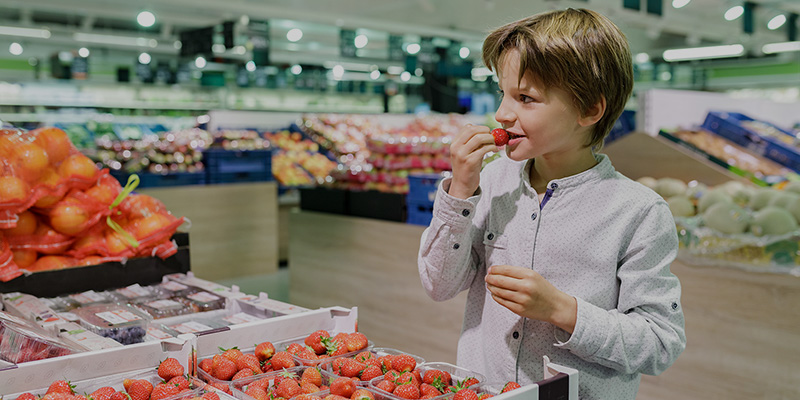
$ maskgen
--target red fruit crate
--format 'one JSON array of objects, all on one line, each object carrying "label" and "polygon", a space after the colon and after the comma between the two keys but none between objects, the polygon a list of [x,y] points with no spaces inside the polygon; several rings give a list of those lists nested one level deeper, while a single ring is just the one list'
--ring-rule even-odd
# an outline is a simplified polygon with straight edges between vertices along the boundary
[{"label": "red fruit crate", "polygon": [[[411,356],[418,366],[425,363],[425,359],[419,356],[415,355],[391,348],[376,347],[367,351],[376,359],[386,356],[405,355]],[[338,376],[346,376],[334,371],[335,362],[330,362],[325,366],[325,370],[331,374]],[[365,380],[361,380],[360,383],[363,386],[368,386],[370,379]],[[363,351],[352,356],[346,358],[357,358]]]}]

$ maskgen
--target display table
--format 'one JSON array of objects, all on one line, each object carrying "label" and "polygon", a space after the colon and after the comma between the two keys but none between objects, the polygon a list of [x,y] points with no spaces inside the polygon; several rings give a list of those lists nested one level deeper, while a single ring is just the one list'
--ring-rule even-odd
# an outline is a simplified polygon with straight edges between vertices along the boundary
[{"label": "display table", "polygon": [[212,281],[275,272],[278,267],[278,217],[277,184],[273,182],[194,186],[143,189],[139,191],[161,200],[174,215],[188,217],[192,223],[190,230],[191,240],[190,250],[192,271],[200,278]]}]

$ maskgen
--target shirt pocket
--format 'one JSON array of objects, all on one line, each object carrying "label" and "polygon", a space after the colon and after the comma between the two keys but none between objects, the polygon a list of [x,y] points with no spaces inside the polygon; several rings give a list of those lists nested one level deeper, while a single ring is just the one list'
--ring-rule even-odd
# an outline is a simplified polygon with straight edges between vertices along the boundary
[{"label": "shirt pocket", "polygon": [[509,251],[507,236],[491,229],[484,232],[483,239],[483,243],[485,251],[485,258],[487,267],[494,265],[505,265],[511,262]]}]

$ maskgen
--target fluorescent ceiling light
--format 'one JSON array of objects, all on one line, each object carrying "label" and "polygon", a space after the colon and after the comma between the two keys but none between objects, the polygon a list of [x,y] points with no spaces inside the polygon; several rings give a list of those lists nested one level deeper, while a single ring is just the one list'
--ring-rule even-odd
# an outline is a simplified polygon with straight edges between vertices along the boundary
[{"label": "fluorescent ceiling light", "polygon": [[205,58],[201,56],[200,56],[196,58],[195,62],[195,66],[199,69],[203,69],[207,64],[207,62]]},{"label": "fluorescent ceiling light", "polygon": [[254,72],[256,69],[256,63],[255,65],[254,61],[248,61],[245,67],[247,71]]},{"label": "fluorescent ceiling light", "polygon": [[298,75],[302,73],[302,66],[298,64],[296,64],[292,66],[290,70],[293,75]]},{"label": "fluorescent ceiling light", "polygon": [[148,53],[144,52],[139,55],[138,60],[140,64],[148,65],[151,61],[151,57]]},{"label": "fluorescent ceiling light", "polygon": [[691,0],[673,0],[672,3],[673,8],[674,8],[678,9],[683,7],[690,3]]},{"label": "fluorescent ceiling light", "polygon": [[770,54],[786,52],[800,51],[800,41],[793,41],[789,42],[784,42],[765,44],[762,48],[762,52],[766,54]]},{"label": "fluorescent ceiling light", "polygon": [[18,56],[16,55],[21,55],[23,52],[23,48],[19,43],[13,42],[9,47],[9,52],[13,55]]},{"label": "fluorescent ceiling light", "polygon": [[139,37],[121,36],[101,34],[79,33],[75,33],[73,36],[74,40],[81,42],[86,42],[104,44],[140,47],[150,47],[154,48],[158,46],[158,41],[154,39],[150,39]]},{"label": "fluorescent ceiling light", "polygon": [[148,11],[141,11],[137,16],[137,21],[140,25],[144,27],[149,27],[155,24],[155,18],[154,14]]},{"label": "fluorescent ceiling light", "polygon": [[400,75],[400,79],[404,82],[408,82],[411,78],[411,76],[410,72],[406,71],[405,71]]},{"label": "fluorescent ceiling light", "polygon": [[786,16],[783,14],[779,14],[771,19],[768,23],[767,27],[771,30],[775,30],[779,28],[785,24],[787,20]]},{"label": "fluorescent ceiling light", "polygon": [[361,35],[356,36],[354,40],[354,44],[356,48],[360,49],[365,47],[367,45],[368,41],[368,37],[363,34],[359,34]]},{"label": "fluorescent ceiling light", "polygon": [[374,80],[376,80],[380,78],[381,74],[379,70],[375,70],[370,73],[370,78]]},{"label": "fluorescent ceiling light", "polygon": [[24,28],[5,26],[0,26],[0,35],[16,36],[20,37],[43,38],[45,39],[50,38],[51,34],[50,30],[44,29]]},{"label": "fluorescent ceiling light", "polygon": [[485,67],[480,67],[476,68],[473,68],[471,72],[472,77],[473,76],[489,76],[493,75],[492,71]]},{"label": "fluorescent ceiling light", "polygon": [[740,44],[735,44],[731,45],[715,46],[677,49],[667,50],[663,52],[663,59],[668,62],[675,61],[720,58],[741,56],[744,52],[744,47]]},{"label": "fluorescent ceiling light", "polygon": [[404,70],[404,68],[399,66],[389,66],[387,69],[387,73],[391,74],[392,75],[397,75],[401,74]]},{"label": "fluorescent ceiling light", "polygon": [[422,68],[416,68],[415,70],[415,74],[417,77],[421,77],[423,75],[423,71]]},{"label": "fluorescent ceiling light", "polygon": [[410,54],[412,55],[416,54],[421,50],[421,46],[419,44],[415,43],[411,43],[406,47],[406,51]]},{"label": "fluorescent ceiling light", "polygon": [[459,51],[459,54],[460,58],[465,59],[469,56],[470,52],[469,48],[465,47],[461,47]]},{"label": "fluorescent ceiling light", "polygon": [[287,39],[288,40],[292,42],[296,42],[300,40],[302,38],[303,34],[302,30],[301,30],[297,28],[292,28],[294,29],[289,30],[286,35]]},{"label": "fluorescent ceiling light", "polygon": [[344,69],[341,65],[337,65],[333,67],[332,71],[334,78],[338,80],[342,78],[344,74]]},{"label": "fluorescent ceiling light", "polygon": [[738,18],[743,15],[745,9],[741,6],[734,6],[727,10],[724,15],[724,18],[729,21],[732,21]]},{"label": "fluorescent ceiling light", "polygon": [[642,64],[650,61],[650,57],[648,53],[643,52],[635,55],[634,60],[635,58],[636,63]]},{"label": "fluorescent ceiling light", "polygon": [[81,57],[85,58],[89,57],[90,53],[89,49],[85,47],[83,47],[79,49],[78,53]]}]

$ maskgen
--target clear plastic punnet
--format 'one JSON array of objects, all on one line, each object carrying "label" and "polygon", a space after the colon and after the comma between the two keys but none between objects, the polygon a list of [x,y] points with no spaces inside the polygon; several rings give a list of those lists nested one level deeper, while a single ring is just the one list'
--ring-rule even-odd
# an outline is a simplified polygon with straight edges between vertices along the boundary
[{"label": "clear plastic punnet", "polygon": [[[423,380],[427,371],[436,370],[447,372],[451,377],[451,382],[445,382],[448,387],[456,384],[469,378],[473,378],[478,381],[476,385],[482,383],[486,379],[484,375],[478,373],[449,363],[439,362],[429,362],[418,365],[417,367]],[[393,400],[403,400],[402,398],[379,388],[378,385],[384,380],[384,376],[379,376],[369,381],[368,387],[380,393],[387,398]],[[445,393],[440,396],[432,397],[435,399],[443,399],[451,397],[453,393]]]},{"label": "clear plastic punnet", "polygon": [[140,303],[156,299],[157,294],[149,287],[143,287],[137,283],[129,286],[111,291],[109,293],[117,302]]},{"label": "clear plastic punnet", "polygon": [[[372,357],[377,359],[384,356],[407,355],[412,357],[415,361],[417,366],[425,363],[425,359],[419,356],[395,349],[382,347],[375,347],[361,351],[356,354],[352,355],[346,358],[355,358],[359,361],[358,359],[362,353],[362,352],[367,351],[372,355]],[[335,367],[335,363],[332,362],[325,365],[325,369],[330,373],[337,376],[340,376]],[[362,380],[361,382],[362,386],[368,386],[370,380]]]},{"label": "clear plastic punnet", "polygon": [[108,337],[117,341],[122,344],[133,344],[143,342],[146,334],[147,325],[150,321],[150,317],[138,310],[130,306],[122,304],[97,304],[79,308],[71,311],[80,318],[81,325],[101,336]]},{"label": "clear plastic punnet", "polygon": [[174,316],[190,314],[195,312],[194,309],[187,304],[170,299],[162,299],[158,300],[154,300],[135,305],[147,313],[155,319],[165,318]]},{"label": "clear plastic punnet", "polygon": [[82,347],[71,344],[54,336],[47,331],[34,324],[0,311],[0,359],[14,363],[20,363],[39,360],[67,355],[84,351]]},{"label": "clear plastic punnet", "polygon": [[94,304],[108,303],[113,301],[113,298],[104,292],[96,292],[93,290],[72,294],[56,298],[62,301],[65,306],[65,310],[69,311],[70,310],[81,307]]},{"label": "clear plastic punnet", "polygon": [[201,312],[215,310],[225,308],[225,299],[211,293],[204,291],[200,291],[187,295],[184,297],[174,298],[192,307],[197,312]]},{"label": "clear plastic punnet", "polygon": [[172,281],[166,281],[161,283],[149,286],[149,288],[155,292],[159,298],[168,298],[184,296],[197,292],[198,290],[194,288],[182,284],[178,282]]}]

